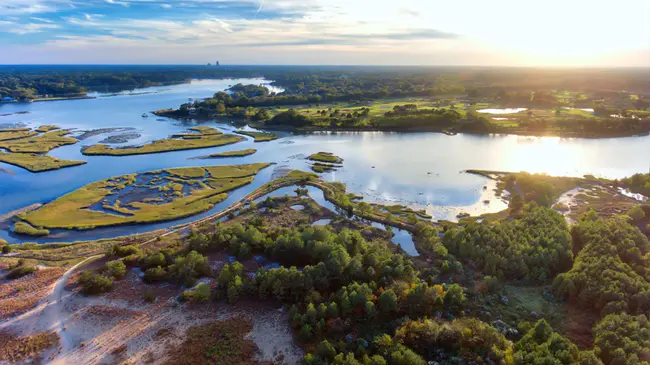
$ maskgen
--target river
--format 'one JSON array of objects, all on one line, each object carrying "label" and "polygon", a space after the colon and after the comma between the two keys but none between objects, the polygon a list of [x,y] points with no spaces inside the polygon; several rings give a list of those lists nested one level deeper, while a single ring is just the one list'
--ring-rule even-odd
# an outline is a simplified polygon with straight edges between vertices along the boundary
[{"label": "river", "polygon": [[[571,139],[492,135],[486,136],[461,134],[453,136],[436,133],[394,133],[378,132],[294,134],[280,133],[282,138],[271,142],[255,143],[250,140],[234,145],[205,149],[136,156],[82,156],[81,147],[94,144],[109,136],[125,132],[114,132],[90,137],[77,144],[54,149],[50,154],[59,158],[85,160],[86,165],[36,174],[0,162],[0,177],[0,215],[37,203],[45,203],[91,182],[113,176],[172,167],[263,162],[275,162],[274,167],[265,170],[257,176],[253,184],[233,192],[227,200],[211,211],[221,209],[272,178],[274,168],[294,168],[307,170],[309,165],[304,157],[319,151],[331,152],[345,159],[343,169],[322,175],[324,180],[344,182],[350,191],[363,196],[366,201],[387,204],[402,204],[425,210],[436,219],[454,219],[459,212],[478,214],[504,209],[505,203],[493,195],[491,188],[483,189],[488,183],[487,179],[461,172],[467,169],[542,172],[554,175],[580,176],[586,174],[612,178],[619,178],[649,170],[650,136],[638,137],[595,139]],[[191,98],[205,98],[238,82],[260,84],[268,81],[257,79],[244,80],[205,80],[184,84],[135,90],[134,95],[102,96],[92,99],[0,105],[0,115],[21,112],[30,113],[0,116],[0,127],[18,124],[34,127],[47,123],[79,130],[122,127],[141,136],[122,145],[140,144],[163,138],[198,124],[195,120],[184,122],[152,116],[143,119],[142,114],[155,110],[175,107]],[[123,227],[65,234],[38,240],[16,236],[6,230],[0,230],[0,237],[12,242],[89,239],[141,232],[194,220],[196,217],[145,226]],[[255,147],[259,152],[248,157],[213,160],[187,159],[191,157]],[[229,120],[200,122],[226,131],[235,129]]]}]

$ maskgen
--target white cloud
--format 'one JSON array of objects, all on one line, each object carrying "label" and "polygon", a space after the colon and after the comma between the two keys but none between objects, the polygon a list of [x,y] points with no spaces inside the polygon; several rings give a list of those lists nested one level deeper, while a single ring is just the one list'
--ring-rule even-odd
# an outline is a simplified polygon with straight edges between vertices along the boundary
[{"label": "white cloud", "polygon": [[0,31],[20,35],[38,33],[48,30],[57,29],[61,27],[57,24],[45,23],[31,23],[23,24],[11,21],[0,21]]},{"label": "white cloud", "polygon": [[114,5],[120,5],[125,7],[129,7],[129,3],[125,1],[111,0],[105,0],[106,3]]}]

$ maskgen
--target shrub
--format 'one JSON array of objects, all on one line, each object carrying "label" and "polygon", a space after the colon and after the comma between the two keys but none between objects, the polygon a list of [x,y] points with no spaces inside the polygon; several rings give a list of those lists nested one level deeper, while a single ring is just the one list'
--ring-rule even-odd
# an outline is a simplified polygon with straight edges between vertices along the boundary
[{"label": "shrub", "polygon": [[10,270],[10,271],[7,275],[7,279],[11,279],[10,280],[19,278],[33,273],[36,272],[37,268],[33,266],[22,266],[22,265]]},{"label": "shrub", "polygon": [[628,211],[626,215],[630,217],[634,222],[638,222],[643,220],[646,216],[646,215],[643,209],[638,204]]},{"label": "shrub", "polygon": [[139,255],[140,252],[138,248],[132,245],[123,246],[115,245],[111,248],[110,256],[116,257],[125,257],[131,255]]},{"label": "shrub", "polygon": [[155,302],[156,298],[156,296],[153,292],[149,291],[146,291],[144,295],[144,299],[147,303],[151,303]]},{"label": "shrub", "polygon": [[147,269],[144,274],[144,281],[148,283],[155,283],[160,282],[165,280],[167,276],[167,273],[165,269],[159,266],[158,267]]},{"label": "shrub", "polygon": [[185,301],[202,302],[206,302],[211,298],[211,293],[210,286],[204,283],[200,283],[192,290],[186,290],[181,294],[181,299]]},{"label": "shrub", "polygon": [[82,292],[87,295],[94,295],[104,293],[110,291],[113,283],[112,279],[106,276],[88,271],[84,271],[81,275],[80,282],[82,286]]},{"label": "shrub", "polygon": [[126,271],[126,266],[121,260],[117,260],[115,261],[107,262],[106,264],[106,268],[109,276],[111,276],[116,279],[120,279],[125,275]]}]

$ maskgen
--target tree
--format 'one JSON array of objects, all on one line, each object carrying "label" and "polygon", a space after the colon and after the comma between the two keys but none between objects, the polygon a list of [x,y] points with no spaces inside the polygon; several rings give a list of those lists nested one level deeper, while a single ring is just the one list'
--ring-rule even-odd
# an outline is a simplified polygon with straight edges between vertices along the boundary
[{"label": "tree", "polygon": [[239,298],[243,289],[243,284],[242,280],[240,276],[235,276],[232,281],[228,284],[227,294],[228,302],[232,304],[236,302]]},{"label": "tree", "polygon": [[595,353],[598,355],[605,365],[621,365],[625,364],[638,365],[649,365],[648,356],[650,353],[650,322],[645,315],[632,316],[626,313],[619,314],[611,314],[602,319],[594,328],[595,340]]},{"label": "tree", "polygon": [[322,340],[324,341],[320,342],[317,348],[317,352],[316,352],[318,356],[326,360],[330,361],[335,357],[337,353],[336,350],[333,345],[328,342],[327,340]]},{"label": "tree", "polygon": [[398,309],[397,297],[395,293],[392,289],[388,289],[381,294],[379,298],[379,308],[382,314],[389,314],[397,311]]},{"label": "tree", "polygon": [[452,284],[452,285],[448,287],[446,293],[444,297],[444,303],[445,307],[452,309],[456,309],[457,310],[462,309],[466,301],[466,298],[463,289],[460,285],[456,284]]}]

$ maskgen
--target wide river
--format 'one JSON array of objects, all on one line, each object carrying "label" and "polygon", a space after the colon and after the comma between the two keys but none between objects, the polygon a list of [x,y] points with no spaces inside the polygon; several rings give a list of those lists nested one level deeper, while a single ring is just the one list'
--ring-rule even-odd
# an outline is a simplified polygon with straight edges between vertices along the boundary
[{"label": "wide river", "polygon": [[[343,169],[322,175],[325,180],[340,181],[347,185],[349,191],[362,195],[366,201],[387,204],[401,204],[425,209],[436,219],[453,219],[460,211],[474,214],[502,210],[506,205],[493,195],[490,189],[484,190],[487,179],[461,172],[467,169],[542,172],[554,175],[580,176],[587,174],[611,178],[620,178],[649,170],[650,136],[639,137],[596,139],[568,139],[494,135],[484,136],[462,134],[453,136],[436,133],[387,133],[379,132],[294,134],[280,133],[282,138],[271,142],[255,143],[250,140],[230,146],[158,154],[120,157],[82,155],[80,149],[123,131],[103,134],[84,139],[80,143],[53,150],[50,154],[59,158],[85,160],[86,165],[36,174],[0,162],[0,168],[10,172],[0,172],[0,216],[35,203],[45,203],[91,182],[113,176],[172,167],[261,162],[276,162],[275,166],[261,172],[252,184],[233,192],[227,200],[214,208],[212,212],[222,209],[272,178],[274,169],[283,168],[309,169],[305,156],[320,151],[331,152],[345,159]],[[150,116],[144,119],[141,114],[159,109],[176,107],[190,98],[205,98],[238,82],[260,84],[268,81],[257,79],[242,80],[205,80],[179,85],[143,89],[115,96],[101,95],[94,99],[0,105],[0,115],[21,112],[30,113],[0,116],[0,128],[15,125],[37,126],[49,123],[78,131],[123,127],[142,136],[121,145],[140,144],[163,138],[197,124]],[[119,227],[82,232],[56,232],[46,239],[35,239],[16,236],[3,226],[0,237],[12,242],[35,241],[41,242],[99,238],[141,232],[187,222],[212,213],[206,213],[186,219],[144,226]],[[224,151],[244,149],[257,148],[257,154],[243,158],[200,160],[188,158]],[[226,131],[235,129],[229,120],[200,122]]]}]

